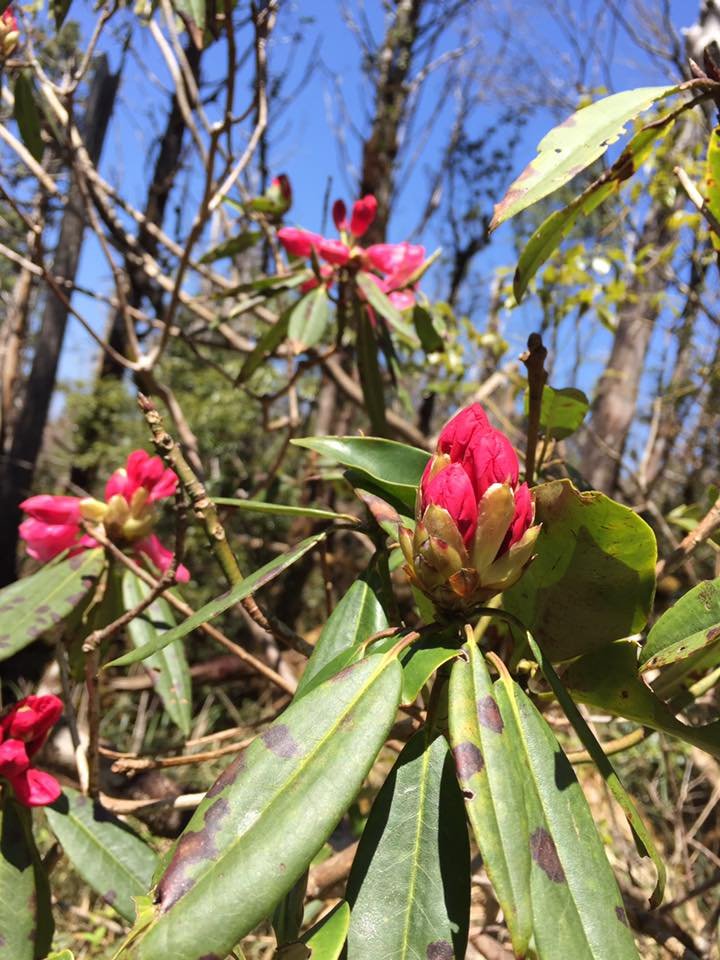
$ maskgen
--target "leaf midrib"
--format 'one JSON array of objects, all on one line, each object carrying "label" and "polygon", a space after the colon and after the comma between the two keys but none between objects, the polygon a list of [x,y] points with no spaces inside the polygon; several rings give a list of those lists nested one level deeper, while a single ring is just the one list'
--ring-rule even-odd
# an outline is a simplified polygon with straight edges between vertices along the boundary
[{"label": "leaf midrib", "polygon": [[411,860],[411,867],[404,921],[401,937],[401,947],[402,951],[400,960],[405,960],[410,946],[409,939],[409,934],[411,919],[411,913],[417,879],[419,860],[417,853],[421,845],[421,836],[424,825],[423,811],[427,789],[427,774],[431,758],[430,750],[433,742],[426,742],[422,762],[419,794],[418,795],[418,813],[415,837]]}]

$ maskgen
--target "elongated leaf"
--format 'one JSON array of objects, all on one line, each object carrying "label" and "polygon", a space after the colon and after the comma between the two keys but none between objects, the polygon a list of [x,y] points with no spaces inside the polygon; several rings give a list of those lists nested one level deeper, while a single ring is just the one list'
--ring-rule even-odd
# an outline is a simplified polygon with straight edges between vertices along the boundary
[{"label": "elongated leaf", "polygon": [[413,704],[424,686],[441,666],[457,657],[459,652],[457,629],[453,626],[444,628],[440,627],[435,631],[425,634],[422,640],[413,645],[401,655],[403,670],[403,685],[401,701],[403,705]]},{"label": "elongated leaf", "polygon": [[615,142],[625,130],[625,125],[652,105],[655,101],[678,91],[678,86],[663,87],[644,87],[615,94],[595,102],[574,113],[545,136],[538,146],[538,155],[511,185],[504,197],[496,206],[490,226],[491,231],[505,221],[558,189],[604,154],[610,144]]},{"label": "elongated leaf", "polygon": [[216,497],[212,499],[216,505],[228,506],[242,511],[269,514],[277,516],[301,516],[313,519],[342,521],[346,522],[357,522],[357,518],[351,515],[320,508],[307,506],[297,506],[273,503],[266,501],[220,497]]},{"label": "elongated leaf", "polygon": [[206,0],[174,0],[174,6],[177,12],[187,15],[185,16],[196,25],[200,32],[204,31],[206,23]]},{"label": "elongated leaf", "polygon": [[540,267],[551,255],[570,232],[579,217],[588,215],[610,196],[618,192],[627,179],[633,175],[649,155],[656,139],[669,131],[673,118],[677,115],[674,110],[667,117],[648,126],[635,135],[615,163],[568,205],[564,209],[551,213],[535,231],[523,250],[517,266],[513,282],[514,293],[517,303],[521,301],[530,281]]},{"label": "elongated leaf", "polygon": [[450,737],[468,815],[488,875],[505,918],[516,954],[524,957],[533,931],[530,880],[531,863],[530,830],[522,786],[526,774],[522,761],[522,745],[513,724],[506,725],[498,706],[492,682],[483,655],[473,641],[463,648],[463,656],[453,664],[449,690],[449,725]]},{"label": "elongated leaf", "polygon": [[720,642],[720,578],[709,581],[704,581],[694,587],[661,616],[651,629],[640,655],[640,666],[642,670],[655,669],[689,657],[704,648]]},{"label": "elongated leaf", "polygon": [[156,853],[126,825],[98,803],[69,788],[65,788],[59,800],[45,809],[50,826],[79,875],[109,904],[124,918],[132,922],[135,918],[135,909],[132,898],[144,894],[148,887],[157,861]]},{"label": "elongated leaf", "polygon": [[51,6],[55,24],[56,31],[59,31],[63,24],[71,6],[72,0],[52,0]]},{"label": "elongated leaf", "polygon": [[385,436],[387,432],[386,408],[383,379],[379,361],[379,345],[366,311],[361,312],[358,322],[357,347],[357,360],[358,372],[363,395],[364,405],[368,415],[373,432],[379,436]]},{"label": "elongated leaf", "polygon": [[320,533],[306,539],[290,551],[275,558],[256,571],[226,593],[202,607],[182,623],[167,632],[157,635],[154,640],[135,650],[129,652],[105,665],[105,667],[122,666],[143,660],[177,640],[182,638],[202,624],[214,618],[274,579],[323,539],[324,534]]},{"label": "elongated leaf", "polygon": [[45,566],[32,576],[21,579],[0,591],[0,660],[6,659],[45,633],[68,616],[83,600],[94,586],[105,564],[104,552],[99,548],[82,553],[59,563]]},{"label": "elongated leaf", "polygon": [[257,342],[254,348],[245,360],[237,377],[237,383],[241,384],[246,382],[266,360],[266,356],[272,354],[287,337],[290,318],[292,307],[282,313],[274,325],[267,330]]},{"label": "elongated leaf", "polygon": [[537,521],[543,524],[536,548],[537,556],[516,586],[503,593],[503,606],[531,629],[553,661],[568,659],[607,645],[642,629],[650,612],[654,594],[657,547],[653,531],[636,513],[597,492],[579,493],[567,479],[541,484],[534,489]]},{"label": "elongated leaf", "polygon": [[653,839],[633,801],[622,784],[610,760],[604,753],[597,740],[558,676],[545,652],[529,632],[525,631],[527,640],[534,656],[541,668],[557,699],[583,745],[592,758],[614,797],[625,814],[640,853],[651,858],[656,868],[657,882],[649,903],[652,908],[657,907],[663,898],[666,881],[666,868],[662,857],[656,848]]},{"label": "elongated leaf", "polygon": [[595,826],[594,818],[573,771],[548,725],[525,694],[508,676],[495,684],[495,696],[504,725],[511,730],[511,741],[518,745],[520,763],[524,769],[522,781],[517,786],[525,798],[529,833],[527,840],[531,855],[530,880],[534,942],[541,960],[567,960],[570,956],[592,960],[639,960],[619,892]]},{"label": "elongated leaf", "polygon": [[431,312],[427,309],[419,305],[415,305],[413,309],[413,322],[423,349],[425,353],[442,352],[446,346],[440,333],[436,327],[434,318]]},{"label": "elongated leaf", "polygon": [[41,134],[40,112],[36,100],[32,81],[26,73],[20,72],[16,75],[14,90],[14,117],[17,123],[23,143],[37,161],[41,161],[44,149]]},{"label": "elongated leaf", "polygon": [[296,697],[302,696],[310,687],[312,681],[327,664],[343,651],[356,648],[374,634],[387,628],[388,620],[378,595],[380,586],[377,576],[369,571],[353,583],[337,605],[324,626],[298,685]]},{"label": "elongated leaf", "polygon": [[199,261],[201,263],[212,263],[220,259],[228,257],[232,257],[249,249],[257,243],[261,238],[263,234],[259,231],[249,231],[229,239],[221,243],[204,254]]},{"label": "elongated leaf", "polygon": [[[720,127],[715,127],[709,138],[703,192],[708,208],[716,218],[720,220]],[[710,235],[713,246],[716,251],[720,250],[720,237],[711,229]]]},{"label": "elongated leaf", "polygon": [[241,284],[223,291],[220,295],[224,297],[235,296],[240,293],[261,292],[266,292],[271,295],[284,290],[295,288],[313,277],[313,271],[309,269],[301,269],[294,272],[260,278],[250,282]]},{"label": "elongated leaf", "polygon": [[9,795],[6,786],[3,791],[0,831],[0,960],[41,960],[46,957],[51,943],[54,929],[48,880],[33,838],[30,809],[19,806]]},{"label": "elongated leaf", "polygon": [[400,693],[400,668],[396,660],[373,655],[295,703],[236,759],[207,794],[175,848],[171,863],[157,886],[154,920],[122,954],[135,960],[196,960],[203,956],[223,956],[264,917],[298,880],[355,796],[394,720]]},{"label": "elongated leaf", "polygon": [[283,946],[275,953],[275,960],[339,960],[346,940],[350,919],[350,910],[348,905],[345,901],[341,901],[324,917],[304,935],[299,942]]},{"label": "elongated leaf", "polygon": [[417,448],[389,440],[364,437],[310,437],[293,440],[293,444],[313,450],[332,460],[365,474],[374,481],[374,486],[393,495],[413,514],[417,488],[430,454]]},{"label": "elongated leaf", "polygon": [[635,644],[620,640],[603,650],[584,655],[570,664],[562,673],[563,683],[574,698],[586,704],[678,738],[720,758],[720,720],[704,726],[691,726],[678,720],[663,700],[637,675],[637,648]]},{"label": "elongated leaf", "polygon": [[315,346],[322,338],[328,323],[329,313],[329,302],[327,289],[323,284],[308,292],[295,306],[290,314],[288,333],[290,338],[306,347]]},{"label": "elongated leaf", "polygon": [[374,283],[369,274],[359,271],[356,277],[356,282],[370,305],[384,318],[409,346],[415,347],[420,344],[412,326],[406,322],[401,311],[396,307],[385,293]]},{"label": "elongated leaf", "polygon": [[469,843],[460,792],[455,778],[451,754],[444,738],[425,730],[419,731],[406,745],[376,799],[360,843],[348,883],[347,897],[352,907],[348,941],[348,955],[355,960],[376,960],[380,957],[409,960],[431,957],[465,957],[469,920]]},{"label": "elongated leaf", "polygon": [[[186,737],[190,734],[192,714],[192,699],[190,673],[183,645],[177,640],[145,660],[144,665],[152,678],[154,687],[162,701],[168,715]],[[165,632],[175,627],[175,619],[169,603],[162,597],[156,600],[142,613],[129,623],[128,632],[134,647],[138,649],[153,643]],[[150,593],[150,588],[128,569],[123,576],[122,589],[125,608],[131,609],[139,604]]]}]

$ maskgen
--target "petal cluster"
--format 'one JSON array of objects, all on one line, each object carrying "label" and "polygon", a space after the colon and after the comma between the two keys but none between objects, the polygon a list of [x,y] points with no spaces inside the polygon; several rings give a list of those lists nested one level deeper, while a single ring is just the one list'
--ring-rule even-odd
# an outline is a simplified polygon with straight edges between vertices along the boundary
[{"label": "petal cluster", "polygon": [[527,483],[519,484],[519,465],[516,452],[506,436],[492,426],[480,404],[474,404],[459,412],[445,427],[439,436],[436,453],[429,462],[422,477],[417,497],[415,531],[401,527],[399,538],[410,580],[436,603],[438,609],[461,612],[483,603],[515,583],[531,559],[540,528],[534,522],[534,504]]},{"label": "petal cluster", "polygon": [[[425,250],[423,246],[406,243],[390,244],[377,244],[366,247],[357,246],[356,241],[364,235],[375,220],[378,202],[374,196],[368,195],[355,202],[349,218],[344,200],[336,200],[332,210],[333,222],[340,235],[340,239],[329,238],[301,228],[283,227],[277,232],[278,239],[287,252],[293,256],[309,259],[314,251],[317,257],[327,265],[321,268],[322,280],[329,285],[334,282],[336,269],[342,267],[367,271],[380,290],[402,311],[415,304],[415,285],[411,279],[425,261]],[[302,292],[306,292],[320,283],[316,277],[303,284]]]},{"label": "petal cluster", "polygon": [[60,796],[60,785],[54,777],[33,767],[32,760],[43,744],[50,729],[58,722],[63,711],[62,701],[54,695],[41,696],[29,696],[16,703],[5,716],[0,719],[0,776],[10,785],[17,800],[25,806],[37,806],[52,803]]},{"label": "petal cluster", "polygon": [[[155,502],[175,494],[178,479],[172,470],[165,468],[161,459],[142,450],[136,450],[129,456],[125,466],[115,471],[107,481],[104,501],[94,499],[65,496],[38,495],[25,500],[20,506],[28,516],[20,525],[19,532],[26,545],[29,555],[41,562],[47,562],[67,549],[72,555],[97,545],[96,540],[83,530],[83,524],[101,525],[107,538],[123,547],[131,546],[134,552],[145,555],[158,570],[165,571],[172,561],[172,552],[163,546],[153,531],[155,520]],[[176,574],[177,581],[186,582],[190,573],[182,564]]]}]

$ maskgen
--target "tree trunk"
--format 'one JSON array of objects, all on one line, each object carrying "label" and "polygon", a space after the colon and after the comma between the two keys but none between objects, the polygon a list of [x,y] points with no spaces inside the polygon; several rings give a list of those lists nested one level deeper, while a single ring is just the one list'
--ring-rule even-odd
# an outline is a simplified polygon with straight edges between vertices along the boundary
[{"label": "tree trunk", "polygon": [[[0,562],[0,587],[16,579],[16,559],[19,523],[21,519],[20,503],[29,494],[46,424],[64,338],[68,315],[66,306],[49,292],[44,309],[31,369],[25,386],[23,401],[15,422],[13,439],[0,476],[0,542],[3,546]],[[113,110],[120,75],[110,74],[107,59],[103,56],[98,58],[86,110],[83,134],[88,153],[94,164],[98,163],[109,119]],[[53,273],[73,282],[78,266],[86,222],[79,212],[82,208],[82,193],[73,179],[70,187],[66,209],[63,215],[52,269]]]}]

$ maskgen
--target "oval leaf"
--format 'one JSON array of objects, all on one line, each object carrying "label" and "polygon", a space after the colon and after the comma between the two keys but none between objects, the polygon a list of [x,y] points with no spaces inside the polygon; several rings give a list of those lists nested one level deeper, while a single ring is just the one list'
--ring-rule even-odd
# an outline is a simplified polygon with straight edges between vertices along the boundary
[{"label": "oval leaf", "polygon": [[319,285],[308,293],[295,305],[290,314],[288,333],[289,337],[306,347],[314,346],[321,340],[327,325],[329,314],[329,303],[327,289],[324,285]]},{"label": "oval leaf", "polygon": [[158,634],[154,640],[135,650],[129,652],[105,665],[105,668],[125,665],[143,660],[177,640],[182,638],[202,624],[214,618],[274,579],[323,539],[325,534],[321,533],[306,539],[290,551],[277,557],[246,578],[226,593],[205,605],[176,627],[162,634]]},{"label": "oval leaf", "polygon": [[90,590],[94,587],[105,564],[104,552],[99,548],[84,552],[59,563],[46,565],[33,575],[18,581],[0,591],[0,660],[6,659],[36,639],[65,618],[84,600]]},{"label": "oval leaf", "polygon": [[[157,653],[145,659],[144,666],[152,678],[154,687],[163,704],[168,715],[186,737],[190,734],[192,714],[192,699],[190,675],[184,648],[180,640],[166,646]],[[156,642],[159,637],[177,625],[171,607],[165,599],[160,597],[128,624],[128,633],[135,649]],[[128,569],[123,575],[122,590],[125,609],[131,609],[141,603],[150,592],[150,587]]]},{"label": "oval leaf", "polygon": [[517,616],[540,641],[553,662],[568,659],[607,645],[641,630],[648,618],[654,595],[657,548],[654,534],[648,525],[630,509],[597,492],[579,493],[568,480],[559,480],[535,486],[536,520],[543,525],[536,547],[537,555],[517,585],[503,594],[503,607]]},{"label": "oval leaf", "polygon": [[157,861],[155,851],[128,827],[100,804],[70,788],[65,788],[59,800],[44,809],[51,828],[78,874],[109,904],[123,917],[132,922],[136,912],[132,897],[142,896],[149,886]]},{"label": "oval leaf", "polygon": [[452,759],[445,738],[425,729],[418,732],[405,746],[375,801],[361,839],[348,882],[347,898],[352,905],[347,954],[355,960],[375,960],[379,957],[407,960],[431,957],[464,957],[467,943],[470,901],[470,876],[468,835]]},{"label": "oval leaf", "polygon": [[207,794],[175,848],[172,859],[157,887],[155,919],[122,954],[140,960],[195,960],[206,955],[224,957],[238,941],[259,923],[298,880],[356,795],[395,718],[400,692],[400,667],[396,660],[377,655],[366,659],[296,702],[234,761]]}]

